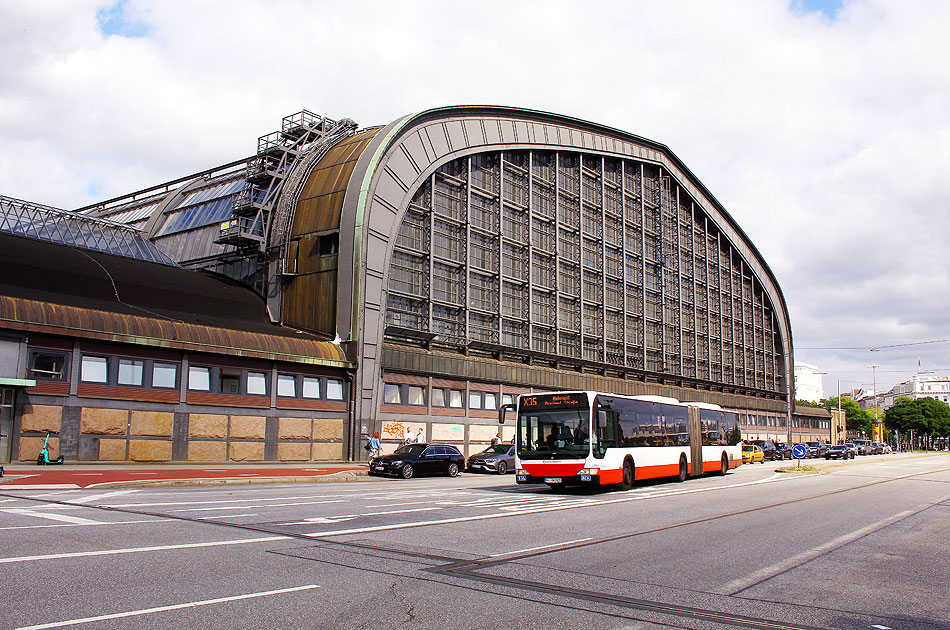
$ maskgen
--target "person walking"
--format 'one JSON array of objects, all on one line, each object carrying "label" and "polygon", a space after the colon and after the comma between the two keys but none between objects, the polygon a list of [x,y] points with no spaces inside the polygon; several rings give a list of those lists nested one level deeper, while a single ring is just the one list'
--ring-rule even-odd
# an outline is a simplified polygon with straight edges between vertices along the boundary
[{"label": "person walking", "polygon": [[420,427],[418,430],[418,432],[415,437],[415,443],[425,443],[425,437],[423,429]]},{"label": "person walking", "polygon": [[496,434],[492,439],[491,442],[491,446],[493,447],[498,445],[501,441],[500,435]]},{"label": "person walking", "polygon": [[381,449],[380,437],[378,432],[375,432],[369,442],[369,456],[371,460],[379,456]]}]

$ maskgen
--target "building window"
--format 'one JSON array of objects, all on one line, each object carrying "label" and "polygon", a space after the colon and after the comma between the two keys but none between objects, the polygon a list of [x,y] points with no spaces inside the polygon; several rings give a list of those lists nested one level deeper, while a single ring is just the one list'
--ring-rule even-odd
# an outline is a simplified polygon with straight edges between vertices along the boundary
[{"label": "building window", "polygon": [[484,409],[497,409],[497,394],[490,392],[484,392]]},{"label": "building window", "polygon": [[108,360],[104,357],[82,355],[81,366],[80,379],[85,382],[108,383]]},{"label": "building window", "polygon": [[386,383],[388,384],[384,384],[384,402],[390,404],[402,404],[401,389],[399,385]]},{"label": "building window", "polygon": [[327,379],[326,384],[326,398],[329,400],[343,400],[343,381],[338,379]]},{"label": "building window", "polygon": [[237,369],[219,368],[219,374],[218,383],[220,393],[231,394],[240,394],[241,370]]},{"label": "building window", "polygon": [[143,386],[144,361],[133,359],[122,359],[120,358],[118,362],[118,385]]},{"label": "building window", "polygon": [[504,405],[508,405],[513,404],[513,395],[509,394],[503,394],[502,397],[502,402]]},{"label": "building window", "polygon": [[425,395],[425,388],[421,386],[408,386],[408,405],[414,405],[423,406],[426,404]]},{"label": "building window", "polygon": [[431,402],[433,407],[446,407],[445,390],[441,388],[433,388],[431,394]]},{"label": "building window", "polygon": [[292,375],[278,374],[277,392],[278,396],[289,397],[296,397],[296,378]]},{"label": "building window", "polygon": [[320,399],[320,379],[312,377],[303,377],[302,382],[302,398]]},{"label": "building window", "polygon": [[262,372],[247,372],[246,390],[248,395],[267,395],[267,386],[266,388],[267,379],[266,374]]},{"label": "building window", "polygon": [[210,391],[210,368],[205,367],[189,366],[188,385],[188,389],[196,391]]},{"label": "building window", "polygon": [[469,393],[469,409],[482,409],[482,404],[483,396],[482,392],[473,391]]},{"label": "building window", "polygon": [[159,388],[175,388],[177,383],[177,365],[173,364],[159,363],[153,363],[152,370],[152,387]]},{"label": "building window", "polygon": [[31,350],[28,373],[28,378],[32,379],[49,380],[65,380],[67,376],[67,369],[69,353],[60,351],[50,350]]}]

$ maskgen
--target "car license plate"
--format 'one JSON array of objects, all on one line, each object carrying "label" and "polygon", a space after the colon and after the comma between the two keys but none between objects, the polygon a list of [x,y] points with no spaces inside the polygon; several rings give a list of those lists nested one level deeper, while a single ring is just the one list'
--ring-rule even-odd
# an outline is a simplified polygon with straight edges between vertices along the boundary
[{"label": "car license plate", "polygon": [[562,478],[556,477],[547,477],[549,478],[544,478],[544,483],[561,483],[563,482]]},{"label": "car license plate", "polygon": [[375,466],[374,469],[376,471],[383,471],[384,469],[384,467],[382,466]]}]

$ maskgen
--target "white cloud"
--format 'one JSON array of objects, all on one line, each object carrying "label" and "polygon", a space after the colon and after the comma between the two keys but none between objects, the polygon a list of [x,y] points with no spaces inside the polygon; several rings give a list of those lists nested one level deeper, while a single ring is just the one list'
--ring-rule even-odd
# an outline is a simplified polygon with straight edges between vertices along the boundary
[{"label": "white cloud", "polygon": [[[118,7],[134,38],[101,33],[96,12],[117,8],[109,1],[53,1],[0,4],[2,51],[0,110],[0,193],[70,209],[252,154],[257,136],[276,129],[282,116],[305,108],[334,117],[350,116],[364,125],[385,124],[406,113],[440,105],[494,103],[552,111],[609,125],[667,144],[730,211],[775,271],[790,307],[798,357],[846,379],[862,380],[870,360],[860,352],[807,350],[814,347],[866,347],[947,337],[950,285],[943,258],[950,217],[946,211],[950,187],[944,172],[950,153],[948,43],[950,4],[937,0],[894,3],[883,0],[847,0],[833,17],[781,0],[646,2],[484,2],[476,3],[270,0],[221,2],[129,0]],[[882,379],[893,370],[915,370],[918,352],[934,367],[950,367],[950,344],[874,353]]]}]

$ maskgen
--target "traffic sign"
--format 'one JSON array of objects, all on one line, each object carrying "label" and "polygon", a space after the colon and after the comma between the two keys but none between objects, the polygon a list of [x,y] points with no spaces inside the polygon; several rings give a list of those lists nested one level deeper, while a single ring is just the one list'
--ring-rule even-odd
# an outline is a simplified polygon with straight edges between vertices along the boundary
[{"label": "traffic sign", "polygon": [[792,450],[792,454],[795,458],[800,459],[804,458],[807,453],[807,448],[803,445],[799,444],[794,446]]}]

